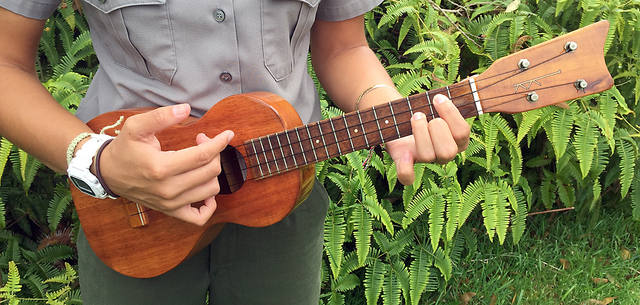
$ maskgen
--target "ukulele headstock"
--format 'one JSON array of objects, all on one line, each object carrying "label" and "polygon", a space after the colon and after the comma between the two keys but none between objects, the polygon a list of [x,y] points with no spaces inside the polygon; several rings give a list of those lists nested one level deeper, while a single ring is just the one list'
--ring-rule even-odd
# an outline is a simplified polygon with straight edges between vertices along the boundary
[{"label": "ukulele headstock", "polygon": [[484,112],[494,112],[515,113],[536,109],[600,92],[613,87],[613,81],[606,66],[604,59],[604,45],[609,27],[609,21],[601,21],[594,24],[500,59],[480,75],[474,78],[478,88],[478,94]]}]

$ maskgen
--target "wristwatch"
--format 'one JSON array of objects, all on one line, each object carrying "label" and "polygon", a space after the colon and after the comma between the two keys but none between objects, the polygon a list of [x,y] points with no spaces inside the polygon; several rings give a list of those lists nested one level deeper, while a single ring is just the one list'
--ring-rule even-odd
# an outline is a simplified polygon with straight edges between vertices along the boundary
[{"label": "wristwatch", "polygon": [[67,172],[70,180],[80,191],[95,198],[102,199],[108,198],[115,199],[115,197],[108,195],[103,186],[95,175],[90,170],[95,154],[105,141],[114,138],[112,136],[101,134],[93,134],[89,140],[83,144],[81,148],[69,164]]}]

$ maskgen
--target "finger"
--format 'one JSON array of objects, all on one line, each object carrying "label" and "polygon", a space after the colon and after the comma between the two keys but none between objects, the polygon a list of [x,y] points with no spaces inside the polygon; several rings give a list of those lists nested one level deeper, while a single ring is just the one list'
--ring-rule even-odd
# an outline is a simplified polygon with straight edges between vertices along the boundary
[{"label": "finger", "polygon": [[454,139],[448,124],[442,119],[438,118],[429,122],[429,131],[430,137],[433,143],[433,149],[435,153],[435,162],[441,164],[445,164],[454,159],[459,151],[458,145]]},{"label": "finger", "polygon": [[410,185],[414,182],[415,178],[414,165],[414,160],[412,152],[409,150],[404,150],[400,156],[396,159],[394,161],[396,165],[397,175],[398,180],[404,185]]},{"label": "finger", "polygon": [[211,217],[217,208],[217,204],[214,197],[211,197],[204,200],[204,204],[199,207],[195,207],[189,204],[179,209],[165,213],[168,215],[199,226],[203,226]]},{"label": "finger", "polygon": [[453,137],[458,147],[458,152],[462,152],[467,148],[469,143],[470,127],[464,118],[460,113],[458,109],[449,99],[442,95],[440,93],[434,97],[433,102],[440,117],[446,122]]},{"label": "finger", "polygon": [[144,138],[164,129],[170,127],[179,123],[189,116],[190,112],[190,106],[187,104],[181,104],[167,107],[161,107],[148,112],[136,115],[128,118],[123,127],[123,132],[128,135],[138,138]]},{"label": "finger", "polygon": [[179,174],[201,167],[211,162],[227,147],[234,136],[234,132],[227,130],[210,139],[203,135],[199,135],[196,139],[199,145],[176,151],[164,152],[162,157],[165,161],[165,169],[169,172]]},{"label": "finger", "polygon": [[432,162],[436,159],[436,155],[433,146],[429,130],[429,125],[426,118],[424,114],[420,112],[416,112],[411,119],[412,131],[415,140],[416,152],[415,159],[419,162]]}]

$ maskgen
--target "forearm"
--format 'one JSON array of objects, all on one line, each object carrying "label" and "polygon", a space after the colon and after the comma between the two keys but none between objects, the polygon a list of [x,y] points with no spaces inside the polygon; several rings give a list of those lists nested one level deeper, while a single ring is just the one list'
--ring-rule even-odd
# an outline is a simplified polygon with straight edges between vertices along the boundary
[{"label": "forearm", "polygon": [[[373,86],[382,84],[392,88],[383,87],[369,92],[363,97],[358,105],[359,110],[374,105],[391,101],[403,97],[394,89],[394,84],[386,71],[372,50],[368,46],[362,29],[357,27],[343,28],[339,25],[329,23],[318,20],[312,31],[312,45],[311,49],[312,61],[316,74],[323,87],[336,105],[346,112],[355,110],[357,100],[362,93]],[[349,45],[345,46],[331,46],[331,43],[337,41],[333,36],[336,32],[351,37],[362,37]],[[328,32],[322,28],[329,26],[339,27]],[[352,20],[355,22],[362,22],[361,18]]]},{"label": "forearm", "polygon": [[0,134],[7,139],[32,155],[49,167],[59,172],[65,172],[67,167],[66,160],[66,151],[73,138],[81,133],[91,131],[86,125],[58,104],[40,82],[33,73],[15,65],[4,62],[0,64]]}]

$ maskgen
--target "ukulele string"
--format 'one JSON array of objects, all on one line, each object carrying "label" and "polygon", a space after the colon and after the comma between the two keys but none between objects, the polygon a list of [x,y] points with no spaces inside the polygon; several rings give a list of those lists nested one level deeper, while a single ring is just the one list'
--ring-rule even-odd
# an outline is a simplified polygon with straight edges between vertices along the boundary
[{"label": "ukulele string", "polygon": [[[482,79],[475,80],[478,84],[489,81],[494,78],[509,74],[509,75],[504,78],[498,80],[478,89],[474,92],[467,93],[455,96],[451,96],[451,100],[462,98],[482,91],[507,80],[517,75],[531,70],[539,66],[549,62],[569,53],[568,52],[564,52],[540,63],[530,67],[526,70],[518,69],[507,71]],[[312,150],[303,150],[299,153],[293,152],[293,154],[286,156],[280,152],[281,158],[276,157],[276,158],[272,160],[266,159],[266,163],[277,163],[288,158],[296,158],[302,155],[304,160],[306,161],[306,153],[319,149],[312,145]],[[511,103],[522,97],[520,95],[513,99],[485,108],[487,110],[499,106]],[[243,162],[244,157],[237,157],[234,159],[228,159],[222,163],[228,164],[240,162]],[[266,149],[262,152],[256,152],[247,156],[247,158],[254,158],[259,160],[258,154],[265,154],[270,149]],[[299,146],[301,142],[309,140],[314,137],[308,134],[309,138],[303,139],[289,143],[288,145],[294,145]],[[455,89],[468,86],[466,83],[459,83],[447,87],[450,89]],[[390,128],[395,128],[404,124],[410,124],[410,122],[403,122],[392,126],[380,128],[380,132]],[[397,114],[378,118],[379,121],[391,118],[395,116],[409,112],[410,111],[402,111]],[[484,100],[488,100],[507,97],[516,95],[515,93],[483,99]],[[305,164],[294,167],[287,167],[284,171],[289,171],[300,167],[310,165],[307,161],[303,163]],[[356,151],[367,148],[370,148],[366,145],[358,145],[353,147],[352,150]],[[545,89],[571,85],[574,83],[567,83],[546,87]],[[340,140],[323,144],[322,147],[333,145],[339,145]],[[428,113],[430,114],[425,114],[428,120],[432,120],[438,113]],[[242,170],[252,170],[260,165],[245,166]],[[474,104],[476,102],[469,102],[456,106],[459,108]],[[430,102],[418,108],[432,107],[433,103]],[[236,150],[238,146],[234,147],[228,147],[223,150]],[[135,215],[149,211],[150,209],[146,208]],[[335,130],[334,132],[339,132],[347,129],[345,124],[345,128]],[[271,147],[272,152],[279,148],[282,149],[282,145],[276,148]],[[246,181],[256,180],[256,177],[243,180]],[[280,133],[285,133],[290,130],[280,132],[274,134],[276,137]],[[229,184],[230,187],[239,185],[238,183]],[[375,130],[375,132],[368,132],[364,135],[377,132],[379,130]],[[265,178],[272,175],[268,175],[259,178]],[[377,107],[384,106],[384,104],[382,104]],[[224,174],[234,174],[233,172]],[[383,144],[385,142],[383,138],[382,140]],[[351,116],[357,115],[352,113]],[[523,92],[527,92],[530,90],[526,90]],[[349,114],[345,114],[346,118]],[[272,144],[269,140],[268,144]]]},{"label": "ukulele string", "polygon": [[[266,164],[271,163],[275,164],[289,158],[295,159],[301,155],[306,161],[306,153],[319,149],[314,146],[311,150],[304,150],[298,153],[294,152],[288,155],[281,153],[275,154],[274,152],[286,145],[294,145],[299,146],[300,142],[306,141],[314,137],[308,134],[311,138],[299,139],[284,145],[279,145],[267,148],[263,151],[253,153],[247,156],[255,158],[259,160],[259,154],[265,154],[275,156],[273,159],[265,158]],[[485,82],[497,77],[508,74],[508,76],[498,80],[479,89],[475,92],[480,92],[509,79],[517,75],[531,70],[539,66],[547,63],[569,53],[563,52],[540,63],[530,67],[526,70],[516,69],[497,74],[486,78],[477,80],[476,83]],[[326,139],[324,144],[320,148],[333,145],[340,145],[340,140],[336,141],[334,136],[334,140]],[[469,86],[463,82],[455,85],[449,86],[450,89],[454,89]],[[516,101],[518,98],[485,108],[485,110]],[[452,100],[461,98],[475,93],[472,92],[450,97]],[[353,151],[367,148],[369,147],[365,144],[352,147]],[[515,93],[483,99],[488,100],[506,97],[515,95]],[[561,86],[570,85],[573,83],[568,83],[547,87],[547,89]],[[378,118],[379,122],[393,117],[395,115]],[[473,101],[468,103],[464,103],[458,106],[460,108],[473,104]],[[428,120],[432,119],[438,114],[426,114]],[[339,132],[347,130],[346,124],[344,129],[337,128],[332,132]],[[389,128],[396,128],[396,125],[385,127],[379,129],[383,131]],[[433,107],[432,102],[418,108]],[[285,172],[299,167],[292,167],[286,166]],[[276,138],[281,133],[286,133],[289,131],[285,131],[273,134]],[[253,166],[248,166],[247,169],[252,169],[261,165],[255,165]],[[354,116],[357,114],[345,114],[345,117]],[[402,122],[397,125],[410,124],[410,122]],[[409,111],[403,111],[395,114],[396,115],[405,113]],[[226,161],[229,162],[238,162],[238,159]],[[526,90],[521,92],[523,94],[530,90]],[[273,146],[268,139],[269,146]],[[260,136],[259,140],[265,138]],[[305,166],[309,162],[304,162]],[[318,124],[318,122],[314,122],[313,124]],[[291,149],[286,150],[291,152]],[[384,106],[384,104],[378,106]],[[377,130],[371,133],[377,132]],[[281,155],[281,157],[276,156]]]}]

